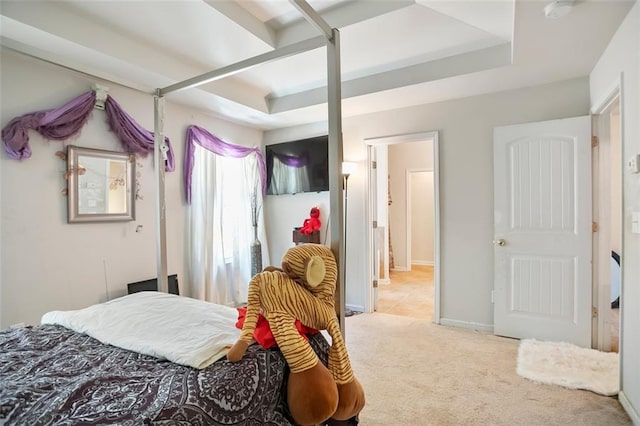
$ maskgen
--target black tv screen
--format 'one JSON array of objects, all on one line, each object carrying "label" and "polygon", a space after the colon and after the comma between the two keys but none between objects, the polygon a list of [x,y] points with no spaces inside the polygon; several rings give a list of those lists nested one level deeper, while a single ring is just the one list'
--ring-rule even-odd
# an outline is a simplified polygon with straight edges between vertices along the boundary
[{"label": "black tv screen", "polygon": [[[128,294],[131,294],[142,291],[158,291],[158,285],[157,278],[155,278],[146,280],[127,284]],[[168,292],[171,294],[179,295],[178,279],[177,274],[173,274],[168,276]]]},{"label": "black tv screen", "polygon": [[325,191],[329,191],[328,156],[328,135],[317,137],[270,145],[265,147],[267,168],[267,194],[274,195]]}]

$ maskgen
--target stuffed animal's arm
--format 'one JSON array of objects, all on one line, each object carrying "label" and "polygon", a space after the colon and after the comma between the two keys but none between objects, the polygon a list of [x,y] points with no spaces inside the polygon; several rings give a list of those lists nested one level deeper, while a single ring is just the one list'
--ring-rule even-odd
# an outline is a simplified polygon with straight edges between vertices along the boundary
[{"label": "stuffed animal's arm", "polygon": [[227,359],[232,362],[237,362],[242,358],[248,347],[253,341],[253,337],[256,327],[259,313],[261,308],[260,301],[260,293],[261,289],[260,282],[262,278],[262,274],[256,274],[250,282],[249,287],[247,308],[243,328],[239,338],[232,347],[227,354]]},{"label": "stuffed animal's arm", "polygon": [[327,326],[327,330],[332,339],[332,344],[329,353],[328,366],[337,384],[343,384],[348,383],[354,380],[354,375],[350,363],[347,351],[339,325],[337,317],[333,317],[329,322]]},{"label": "stuffed animal's arm", "polygon": [[295,319],[292,315],[282,312],[270,312],[266,316],[272,330],[275,339],[290,368],[292,373],[299,373],[312,368],[320,361],[308,341],[303,337],[295,326]]}]

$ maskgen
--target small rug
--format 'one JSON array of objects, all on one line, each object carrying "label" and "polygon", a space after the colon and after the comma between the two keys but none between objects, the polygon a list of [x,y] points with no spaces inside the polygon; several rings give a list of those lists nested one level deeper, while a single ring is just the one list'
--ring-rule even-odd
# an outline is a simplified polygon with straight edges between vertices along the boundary
[{"label": "small rug", "polygon": [[607,396],[617,395],[619,391],[619,367],[618,354],[602,352],[592,349],[587,349],[565,342],[554,342],[538,341],[534,339],[526,339],[521,341],[518,349],[517,374],[530,380],[541,383],[557,385],[572,389],[583,389]]}]

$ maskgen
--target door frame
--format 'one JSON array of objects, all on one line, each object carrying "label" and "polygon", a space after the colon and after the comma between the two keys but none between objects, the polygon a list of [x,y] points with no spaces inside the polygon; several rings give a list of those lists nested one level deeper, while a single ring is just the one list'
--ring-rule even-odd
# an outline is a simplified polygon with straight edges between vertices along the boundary
[{"label": "door frame", "polygon": [[[610,188],[610,182],[613,177],[610,164],[611,156],[611,146],[609,142],[610,119],[601,117],[605,114],[609,114],[612,104],[617,101],[619,110],[618,132],[620,141],[620,176],[616,176],[621,184],[620,191],[623,191],[622,184],[625,167],[622,143],[624,139],[624,121],[622,75],[614,83],[605,98],[591,108],[592,120],[592,135],[598,137],[599,141],[598,145],[592,148],[592,159],[593,221],[598,224],[598,232],[593,233],[592,254],[593,260],[592,287],[593,307],[597,309],[598,315],[593,318],[592,335],[592,347],[602,351],[611,351],[611,337],[610,332],[607,328],[610,324],[610,296],[611,284],[610,280],[611,258],[610,249],[603,249],[603,245],[610,245],[612,230],[610,226],[612,215],[600,202],[604,194],[606,201],[610,199],[606,196]],[[618,342],[618,352],[621,356],[623,343],[622,338],[622,308],[624,297],[623,261],[624,245],[623,231],[624,223],[624,200],[620,193],[620,239],[621,246],[620,261],[620,318]],[[600,275],[604,276],[605,286],[599,279]],[[607,128],[602,128],[605,123]],[[605,139],[607,143],[601,143]]]},{"label": "door frame", "polygon": [[366,243],[368,262],[367,283],[365,293],[365,312],[372,312],[374,307],[373,270],[373,235],[372,221],[374,217],[371,196],[371,178],[372,172],[370,166],[373,148],[382,145],[389,145],[408,142],[432,141],[434,184],[434,322],[440,325],[440,307],[441,303],[440,272],[441,263],[440,248],[440,192],[439,137],[439,131],[428,131],[424,132],[379,137],[365,138],[364,142],[367,147],[367,188],[366,197],[367,239]]}]

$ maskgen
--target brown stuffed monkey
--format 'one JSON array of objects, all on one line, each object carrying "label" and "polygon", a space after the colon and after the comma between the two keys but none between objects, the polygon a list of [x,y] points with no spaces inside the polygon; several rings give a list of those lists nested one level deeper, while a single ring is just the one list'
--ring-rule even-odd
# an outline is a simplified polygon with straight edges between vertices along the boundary
[{"label": "brown stuffed monkey", "polygon": [[[239,361],[252,341],[259,312],[267,319],[275,339],[291,370],[289,377],[287,399],[290,411],[295,421],[302,425],[320,424],[330,418],[337,420],[347,420],[358,414],[364,406],[365,400],[363,388],[354,376],[336,315],[334,298],[337,276],[337,265],[332,252],[327,246],[316,244],[303,244],[289,248],[282,261],[282,270],[269,268],[253,277],[249,286],[248,303],[243,330],[238,340],[230,350],[227,357],[231,362]],[[326,329],[332,339],[328,360],[328,368],[322,364],[308,342],[300,334],[294,324],[296,319],[306,326],[319,330]]]}]

